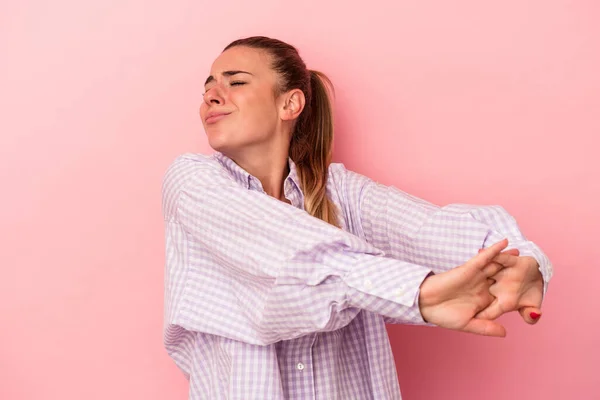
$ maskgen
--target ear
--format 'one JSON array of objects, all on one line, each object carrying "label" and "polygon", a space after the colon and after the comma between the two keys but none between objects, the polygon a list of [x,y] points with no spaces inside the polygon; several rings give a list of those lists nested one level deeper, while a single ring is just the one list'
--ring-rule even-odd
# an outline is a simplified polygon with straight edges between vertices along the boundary
[{"label": "ear", "polygon": [[305,97],[303,92],[299,89],[292,89],[281,96],[283,101],[282,106],[280,110],[280,116],[282,120],[296,120],[304,108],[305,104]]}]

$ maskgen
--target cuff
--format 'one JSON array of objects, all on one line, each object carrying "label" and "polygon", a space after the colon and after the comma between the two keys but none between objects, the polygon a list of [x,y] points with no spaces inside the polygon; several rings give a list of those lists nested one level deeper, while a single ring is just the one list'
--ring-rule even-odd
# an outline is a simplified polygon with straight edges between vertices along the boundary
[{"label": "cuff", "polygon": [[383,257],[377,257],[374,261],[372,257],[363,263],[358,262],[351,272],[343,278],[349,288],[347,296],[351,305],[402,322],[412,324],[425,324],[420,312],[418,300],[421,284],[427,275],[432,271],[428,268],[410,263]]},{"label": "cuff", "polygon": [[540,271],[542,275],[544,283],[543,288],[543,293],[544,297],[545,297],[550,279],[552,278],[553,272],[553,267],[548,258],[541,250],[541,249],[532,242],[526,241],[527,242],[515,243],[514,246],[511,242],[509,245],[509,248],[516,248],[520,251],[520,256],[530,256],[534,258],[538,263]]}]

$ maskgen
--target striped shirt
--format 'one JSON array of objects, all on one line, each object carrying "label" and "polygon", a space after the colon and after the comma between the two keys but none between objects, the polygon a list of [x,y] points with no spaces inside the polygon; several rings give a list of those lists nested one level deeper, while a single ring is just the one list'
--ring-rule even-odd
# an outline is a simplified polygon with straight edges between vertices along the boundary
[{"label": "striped shirt", "polygon": [[424,324],[418,305],[419,286],[430,272],[442,272],[459,265],[476,255],[478,250],[505,238],[509,238],[509,246],[537,259],[544,281],[544,293],[552,273],[551,264],[541,250],[522,235],[514,219],[500,206],[475,206],[456,204],[439,207],[346,169],[343,164],[332,163],[329,168],[327,194],[338,208],[340,229],[311,216],[304,209],[304,199],[294,163],[288,159],[290,171],[284,182],[284,193],[291,205],[275,199],[264,192],[260,181],[219,152],[212,155],[183,154],[169,166],[163,181],[163,210],[166,232],[164,343],[169,355],[190,381],[189,399],[361,399],[401,399],[400,390],[385,323]]}]

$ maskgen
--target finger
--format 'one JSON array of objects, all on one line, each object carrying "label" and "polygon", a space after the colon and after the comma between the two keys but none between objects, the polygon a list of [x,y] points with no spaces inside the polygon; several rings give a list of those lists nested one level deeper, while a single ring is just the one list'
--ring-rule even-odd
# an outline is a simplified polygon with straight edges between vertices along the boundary
[{"label": "finger", "polygon": [[524,321],[531,325],[535,324],[540,320],[541,316],[542,313],[540,309],[535,307],[523,307],[519,309],[519,313],[520,313]]},{"label": "finger", "polygon": [[508,269],[506,268],[501,268],[495,275],[488,277],[495,280],[496,281],[500,281],[505,278],[506,275],[510,273]]},{"label": "finger", "polygon": [[505,267],[503,265],[493,261],[484,267],[483,272],[486,277],[491,277],[495,275],[501,270]]},{"label": "finger", "polygon": [[493,261],[501,264],[506,267],[512,267],[516,265],[519,261],[520,257],[504,252],[499,254],[493,258]]},{"label": "finger", "polygon": [[[490,304],[490,305],[476,315],[476,318],[488,319],[492,320],[496,319],[502,315],[509,312],[515,311],[517,308],[516,300],[510,299],[500,298],[496,297]],[[490,293],[494,295],[494,286],[490,286]]]},{"label": "finger", "polygon": [[489,320],[494,320],[501,316],[505,312],[502,308],[498,299],[495,299],[490,305],[478,313],[474,318]]},{"label": "finger", "polygon": [[482,305],[481,306],[478,310],[479,313],[483,310],[484,310],[490,306],[493,302],[497,300],[497,298],[491,294],[490,289],[490,287],[495,283],[492,279],[487,279],[488,290],[483,293],[483,295],[485,298]]},{"label": "finger", "polygon": [[474,318],[469,321],[469,323],[461,330],[468,332],[480,335],[488,336],[505,337],[506,335],[506,331],[503,325],[502,325],[497,322],[489,320]]},{"label": "finger", "polygon": [[[507,254],[515,256],[519,256],[520,255],[520,251],[519,250],[515,248],[516,249],[511,249],[503,251],[501,254]],[[482,252],[484,249],[482,248],[478,250],[478,253]]]},{"label": "finger", "polygon": [[506,248],[508,244],[508,240],[506,238],[501,241],[496,243],[489,247],[484,249],[474,257],[469,260],[466,264],[477,268],[482,270],[490,261],[500,254],[500,252]]}]

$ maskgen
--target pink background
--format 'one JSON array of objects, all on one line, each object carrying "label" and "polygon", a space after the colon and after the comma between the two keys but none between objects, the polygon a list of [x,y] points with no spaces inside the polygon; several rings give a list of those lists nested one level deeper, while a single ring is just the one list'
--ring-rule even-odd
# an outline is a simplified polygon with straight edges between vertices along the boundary
[{"label": "pink background", "polygon": [[0,298],[0,399],[186,399],[187,383],[162,348],[163,225],[160,208],[160,184],[165,169],[179,152],[208,150],[197,112],[210,63],[228,42],[244,35],[267,34],[296,44],[310,67],[327,72],[337,86],[337,138],[335,159],[355,170],[438,204],[454,202],[501,204],[517,218],[523,231],[546,251],[557,268],[538,326],[525,326],[516,314],[503,317],[509,333],[504,341],[422,327],[390,326],[404,399],[597,399],[600,322],[598,310],[600,163],[598,155],[600,128],[600,5],[595,1],[369,1],[190,1],[28,1],[0,2],[0,223],[1,259]]}]

